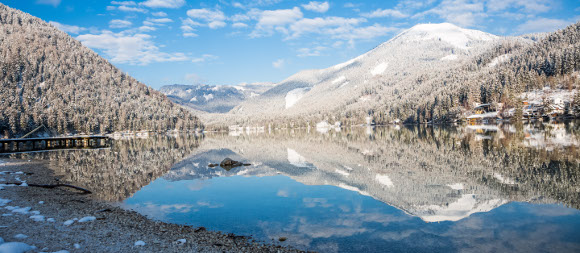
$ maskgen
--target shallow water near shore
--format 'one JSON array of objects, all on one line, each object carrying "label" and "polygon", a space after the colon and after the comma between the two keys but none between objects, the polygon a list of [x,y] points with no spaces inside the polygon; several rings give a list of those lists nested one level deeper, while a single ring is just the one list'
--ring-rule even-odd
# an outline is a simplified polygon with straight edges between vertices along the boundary
[{"label": "shallow water near shore", "polygon": [[[124,208],[135,210],[153,219],[249,236],[265,242],[287,238],[283,243],[300,249],[327,252],[433,252],[483,251],[502,252],[578,252],[580,248],[580,188],[579,124],[575,122],[517,125],[492,125],[441,127],[362,127],[335,129],[306,129],[220,134],[209,134],[203,137],[189,136],[151,136],[145,139],[116,140],[110,150],[57,151],[22,156],[50,160],[51,167],[65,180],[93,190],[95,198],[116,203]],[[226,170],[220,167],[208,168],[209,163],[218,163],[226,157],[252,165]]]}]

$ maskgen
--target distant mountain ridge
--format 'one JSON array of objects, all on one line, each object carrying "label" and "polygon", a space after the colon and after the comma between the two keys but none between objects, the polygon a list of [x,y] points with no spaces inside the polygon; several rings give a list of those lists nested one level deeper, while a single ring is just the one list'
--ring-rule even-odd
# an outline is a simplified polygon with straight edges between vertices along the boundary
[{"label": "distant mountain ridge", "polygon": [[159,91],[166,95],[173,102],[198,111],[212,113],[227,113],[233,108],[249,98],[260,96],[264,92],[273,86],[273,83],[253,83],[247,84],[246,83],[233,86],[229,85],[206,85],[202,84],[194,85],[188,85],[178,84],[162,86]]},{"label": "distant mountain ridge", "polygon": [[198,118],[189,112],[175,105],[161,93],[150,88],[129,76],[67,34],[42,20],[25,13],[0,4],[0,69],[5,70],[0,73],[0,135],[7,137],[17,137],[43,124],[57,134],[78,133],[107,133],[116,131],[137,130],[197,129],[204,128]]}]

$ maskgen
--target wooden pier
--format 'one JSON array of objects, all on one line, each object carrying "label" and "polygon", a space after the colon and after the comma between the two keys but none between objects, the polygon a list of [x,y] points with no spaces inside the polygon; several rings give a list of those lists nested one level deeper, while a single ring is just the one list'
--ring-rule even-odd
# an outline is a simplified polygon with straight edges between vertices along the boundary
[{"label": "wooden pier", "polygon": [[59,137],[37,138],[7,139],[0,139],[0,153],[10,153],[25,152],[40,151],[62,149],[90,149],[110,147],[111,143],[110,138],[106,136],[70,136],[68,137]]}]

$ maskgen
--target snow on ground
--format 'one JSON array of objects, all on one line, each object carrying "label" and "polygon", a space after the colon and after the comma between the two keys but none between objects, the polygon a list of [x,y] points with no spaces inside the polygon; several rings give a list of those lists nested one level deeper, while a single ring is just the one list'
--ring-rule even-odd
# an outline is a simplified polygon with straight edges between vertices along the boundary
[{"label": "snow on ground", "polygon": [[525,101],[529,101],[531,103],[542,103],[544,99],[548,99],[554,102],[559,103],[568,102],[572,101],[576,91],[574,90],[570,91],[562,89],[552,89],[548,87],[543,88],[545,89],[521,93],[520,97]]},{"label": "snow on ground", "polygon": [[23,234],[18,234],[13,237],[16,239],[24,239],[28,238],[28,236]]},{"label": "snow on ground", "polygon": [[493,67],[500,63],[507,61],[511,55],[512,54],[506,54],[499,56],[493,59],[488,65],[489,67]]},{"label": "snow on ground", "polygon": [[350,175],[350,173],[339,169],[335,169],[335,172],[341,175],[345,176],[345,177]]},{"label": "snow on ground", "polygon": [[8,242],[0,245],[0,252],[5,253],[15,253],[26,252],[34,249],[35,247],[29,245],[25,243],[19,242]]},{"label": "snow on ground", "polygon": [[287,148],[288,158],[289,163],[297,167],[308,167],[306,158],[305,158],[298,153],[294,150],[289,148]]},{"label": "snow on ground", "polygon": [[4,199],[0,198],[0,206],[4,206],[9,203],[12,201],[8,199]]},{"label": "snow on ground", "polygon": [[513,185],[517,184],[513,179],[506,177],[498,173],[495,173],[493,174],[494,178],[495,178],[503,184]]},{"label": "snow on ground", "polygon": [[340,83],[346,80],[346,77],[344,76],[340,76],[331,82],[333,83],[331,84],[335,84]]},{"label": "snow on ground", "polygon": [[381,74],[387,69],[388,65],[388,63],[383,62],[373,68],[370,72],[372,76],[380,75]]},{"label": "snow on ground", "polygon": [[463,190],[464,188],[463,184],[461,183],[457,183],[448,185],[447,186],[454,190]]},{"label": "snow on ground", "polygon": [[84,217],[78,220],[79,223],[88,222],[96,220],[96,217],[94,216],[86,216],[88,217]]},{"label": "snow on ground", "polygon": [[352,186],[342,183],[341,183],[337,186],[339,187],[348,190],[357,192],[362,195],[369,196],[371,195],[367,192],[363,191],[356,187]]},{"label": "snow on ground", "polygon": [[184,244],[188,241],[185,239],[178,239],[176,242],[180,244]]},{"label": "snow on ground", "polygon": [[468,49],[468,44],[472,41],[486,41],[496,39],[497,36],[485,33],[480,31],[468,29],[464,29],[449,23],[442,23],[440,24],[419,24],[404,32],[398,37],[411,39],[412,40],[441,40],[446,42],[457,48],[464,49]]},{"label": "snow on ground", "polygon": [[458,56],[454,54],[452,54],[441,58],[440,60],[443,61],[450,61],[457,60],[458,58]]},{"label": "snow on ground", "polygon": [[37,222],[41,222],[45,221],[45,217],[41,215],[32,215],[34,216],[30,216],[29,218]]},{"label": "snow on ground", "polygon": [[384,185],[390,188],[393,187],[394,187],[394,185],[392,181],[389,177],[388,175],[377,174],[375,178],[375,180]]},{"label": "snow on ground", "polygon": [[134,246],[144,246],[147,244],[143,241],[139,240],[140,241],[136,241],[134,244]]},{"label": "snow on ground", "polygon": [[303,97],[306,92],[310,90],[310,88],[299,88],[289,91],[285,97],[286,104],[285,107],[287,109],[291,107],[295,104]]},{"label": "snow on ground", "polygon": [[208,101],[214,98],[213,94],[206,94],[208,95],[204,94],[203,97],[204,97],[206,101]]},{"label": "snow on ground", "polygon": [[74,220],[68,220],[64,222],[63,225],[68,226],[72,225],[74,222]]}]

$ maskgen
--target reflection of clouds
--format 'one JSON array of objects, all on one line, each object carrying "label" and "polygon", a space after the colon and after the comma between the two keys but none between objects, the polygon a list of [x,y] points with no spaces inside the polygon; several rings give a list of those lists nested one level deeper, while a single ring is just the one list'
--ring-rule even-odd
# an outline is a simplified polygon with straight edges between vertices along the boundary
[{"label": "reflection of clouds", "polygon": [[303,202],[305,206],[309,208],[320,207],[327,208],[332,206],[332,205],[328,203],[327,199],[321,198],[303,198]]},{"label": "reflection of clouds", "polygon": [[187,183],[187,188],[192,191],[198,191],[202,189],[210,183],[207,181],[196,180],[192,182],[188,184]]},{"label": "reflection of clouds", "polygon": [[536,215],[541,216],[563,216],[574,215],[578,213],[578,210],[571,208],[565,208],[559,205],[546,205],[539,208],[536,208],[530,209],[530,212]]},{"label": "reflection of clouds", "polygon": [[212,203],[208,201],[197,201],[197,205],[201,207],[215,208],[219,208],[224,206],[223,204],[217,203]]},{"label": "reflection of clouds", "polygon": [[121,204],[122,207],[126,209],[131,209],[139,211],[139,212],[148,216],[153,217],[160,219],[164,219],[168,214],[177,213],[188,213],[194,211],[198,211],[194,209],[196,205],[188,204],[179,204],[163,205],[155,204],[151,202],[147,202],[142,204]]},{"label": "reflection of clouds", "polygon": [[277,192],[277,196],[282,197],[287,197],[285,198],[289,197],[289,193],[288,190],[282,189],[281,189]]}]

